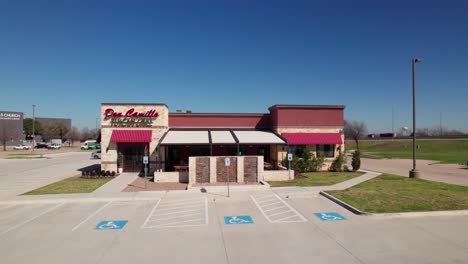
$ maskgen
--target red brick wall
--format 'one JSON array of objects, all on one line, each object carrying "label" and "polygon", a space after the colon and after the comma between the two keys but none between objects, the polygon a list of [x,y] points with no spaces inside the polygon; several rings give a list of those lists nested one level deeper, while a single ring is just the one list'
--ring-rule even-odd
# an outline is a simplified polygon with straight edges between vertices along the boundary
[{"label": "red brick wall", "polygon": [[181,114],[173,113],[169,115],[169,127],[173,128],[182,127],[215,127],[238,128],[267,128],[271,126],[270,115],[266,114],[250,115],[234,115],[230,114],[224,115],[210,115],[188,114]]}]

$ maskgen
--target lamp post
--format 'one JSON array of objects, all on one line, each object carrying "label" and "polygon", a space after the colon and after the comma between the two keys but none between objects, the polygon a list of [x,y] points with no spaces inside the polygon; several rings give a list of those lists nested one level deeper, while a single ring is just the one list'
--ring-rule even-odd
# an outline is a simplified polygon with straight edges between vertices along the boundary
[{"label": "lamp post", "polygon": [[413,169],[409,171],[409,177],[412,178],[418,178],[420,177],[420,173],[416,168],[416,93],[415,88],[416,90],[415,83],[415,64],[422,61],[423,60],[419,58],[416,58],[412,59],[412,89],[413,109]]},{"label": "lamp post", "polygon": [[36,145],[35,138],[35,109],[36,105],[33,104],[32,106],[33,108],[33,112],[32,129],[32,140],[33,138],[32,142],[33,142],[32,146],[32,150],[33,152]]}]

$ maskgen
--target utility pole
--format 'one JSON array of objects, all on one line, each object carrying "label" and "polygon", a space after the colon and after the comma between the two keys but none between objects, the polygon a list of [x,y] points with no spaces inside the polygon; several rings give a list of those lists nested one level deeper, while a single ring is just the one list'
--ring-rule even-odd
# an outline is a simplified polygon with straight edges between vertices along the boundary
[{"label": "utility pole", "polygon": [[394,134],[394,105],[392,105],[392,134]]},{"label": "utility pole", "polygon": [[32,106],[33,108],[33,112],[32,129],[32,139],[33,137],[32,151],[34,151],[35,145],[36,147],[35,136],[35,109],[36,105],[33,104]]},{"label": "utility pole", "polygon": [[409,173],[409,177],[412,178],[418,178],[420,177],[420,173],[416,168],[416,93],[415,72],[415,64],[422,61],[422,59],[417,58],[413,58],[415,59],[412,59],[412,85],[413,113],[413,168]]}]

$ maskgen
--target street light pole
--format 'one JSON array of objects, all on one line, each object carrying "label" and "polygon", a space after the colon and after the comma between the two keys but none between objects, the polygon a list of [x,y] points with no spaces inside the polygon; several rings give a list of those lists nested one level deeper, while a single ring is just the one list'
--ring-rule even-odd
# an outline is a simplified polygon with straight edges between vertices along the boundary
[{"label": "street light pole", "polygon": [[33,137],[32,151],[34,151],[35,145],[36,147],[35,138],[35,109],[36,105],[33,104],[32,106],[33,108],[33,112],[32,129],[32,139]]},{"label": "street light pole", "polygon": [[416,168],[416,97],[415,76],[415,64],[422,61],[422,59],[417,58],[413,58],[415,59],[412,59],[412,89],[413,109],[413,168],[409,173],[409,177],[412,178],[418,178],[420,177],[420,173]]}]

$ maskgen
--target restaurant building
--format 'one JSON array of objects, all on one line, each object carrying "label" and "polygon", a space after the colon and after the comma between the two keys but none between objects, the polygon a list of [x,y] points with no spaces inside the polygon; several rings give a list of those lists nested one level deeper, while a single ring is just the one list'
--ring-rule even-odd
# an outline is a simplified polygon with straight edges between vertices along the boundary
[{"label": "restaurant building", "polygon": [[167,104],[126,104],[104,103],[101,106],[101,140],[102,158],[101,165],[103,170],[117,171],[119,166],[125,172],[142,172],[145,167],[143,163],[144,156],[148,156],[148,165],[149,173],[154,176],[155,182],[187,182],[193,184],[223,182],[227,181],[224,160],[228,156],[231,161],[229,181],[246,183],[264,180],[286,180],[291,178],[291,174],[284,165],[288,153],[298,153],[308,148],[315,154],[320,151],[325,157],[324,170],[328,168],[334,158],[345,149],[343,132],[345,107],[341,105],[272,105],[267,113],[210,113],[170,112]]}]

